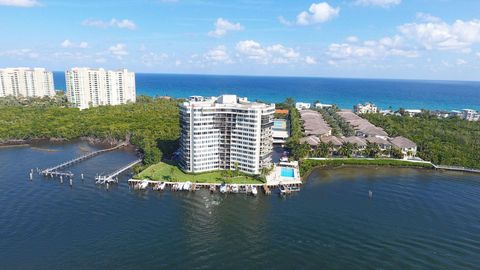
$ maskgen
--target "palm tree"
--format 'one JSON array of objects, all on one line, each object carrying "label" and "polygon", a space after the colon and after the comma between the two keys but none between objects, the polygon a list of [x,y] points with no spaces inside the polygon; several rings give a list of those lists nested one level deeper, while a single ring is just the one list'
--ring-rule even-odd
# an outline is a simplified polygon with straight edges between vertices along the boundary
[{"label": "palm tree", "polygon": [[367,142],[366,148],[365,150],[365,154],[369,157],[373,158],[377,158],[380,155],[381,151],[381,150],[377,143],[373,143]]},{"label": "palm tree", "polygon": [[328,157],[329,153],[329,145],[321,141],[317,148],[318,155],[325,158]]},{"label": "palm tree", "polygon": [[333,152],[335,151],[335,146],[331,141],[327,143],[328,151],[329,151],[329,155],[333,156]]},{"label": "palm tree", "polygon": [[345,157],[351,158],[352,154],[358,149],[358,146],[355,144],[349,142],[345,142],[340,148],[339,151],[340,155],[344,156]]}]

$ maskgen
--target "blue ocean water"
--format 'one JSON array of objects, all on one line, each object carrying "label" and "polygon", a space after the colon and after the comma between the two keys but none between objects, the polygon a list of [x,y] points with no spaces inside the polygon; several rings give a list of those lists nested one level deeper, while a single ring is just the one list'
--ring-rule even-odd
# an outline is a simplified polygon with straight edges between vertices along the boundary
[{"label": "blue ocean water", "polygon": [[[391,107],[395,109],[402,107],[408,109],[440,109],[449,110],[469,108],[480,110],[480,82],[446,81],[383,80],[378,79],[351,79],[329,78],[285,77],[220,76],[216,75],[183,75],[161,74],[136,74],[136,81],[137,93],[151,96],[160,95],[166,95],[174,97],[187,97],[193,95],[214,96],[222,94],[234,94],[247,97],[251,100],[260,100],[268,102],[281,102],[287,97],[292,97],[298,101],[313,102],[318,100],[324,103],[331,103],[336,104],[343,108],[350,108],[357,103],[370,101],[385,109]],[[65,80],[63,72],[55,72],[54,77],[56,89],[65,90]]]}]

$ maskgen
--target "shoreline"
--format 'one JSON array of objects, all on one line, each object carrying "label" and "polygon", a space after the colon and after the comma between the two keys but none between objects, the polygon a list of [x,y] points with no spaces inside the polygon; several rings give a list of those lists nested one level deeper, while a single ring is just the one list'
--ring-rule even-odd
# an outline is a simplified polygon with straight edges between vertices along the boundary
[{"label": "shoreline", "polygon": [[[305,182],[315,170],[321,169],[348,168],[348,167],[361,168],[375,167],[380,168],[406,168],[439,171],[443,171],[473,174],[480,174],[480,170],[473,169],[469,168],[449,166],[436,165],[430,162],[426,161],[399,160],[397,159],[376,159],[367,158],[363,159],[305,159],[308,161],[316,161],[316,163],[321,163],[313,166],[309,166],[307,171],[302,176],[302,182]],[[302,169],[302,165],[300,165],[300,169]],[[381,164],[385,162],[388,164]],[[323,160],[324,164],[321,164]]]},{"label": "shoreline", "polygon": [[127,143],[127,146],[134,146],[130,142],[109,138],[104,139],[93,137],[87,137],[84,136],[72,139],[60,138],[43,138],[21,139],[11,139],[3,141],[0,141],[0,148],[8,147],[33,146],[34,144],[49,143],[55,144],[56,143],[75,143],[75,141],[83,141],[88,143],[92,145],[105,147],[106,146],[114,146],[121,143]]}]

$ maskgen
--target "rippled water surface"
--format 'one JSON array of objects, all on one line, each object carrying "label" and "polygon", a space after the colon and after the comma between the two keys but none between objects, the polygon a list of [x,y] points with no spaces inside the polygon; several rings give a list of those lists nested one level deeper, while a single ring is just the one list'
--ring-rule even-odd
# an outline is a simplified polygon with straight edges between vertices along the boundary
[{"label": "rippled water surface", "polygon": [[[209,269],[407,269],[480,269],[480,176],[471,174],[442,173],[425,170],[382,168],[347,168],[316,171],[310,177],[300,193],[286,199],[276,196],[212,195],[205,191],[194,193],[160,193],[149,190],[144,192],[130,191],[127,184],[128,174],[121,176],[119,185],[108,190],[93,183],[94,174],[111,171],[135,159],[134,152],[127,150],[111,152],[71,167],[73,173],[85,173],[85,181],[75,177],[73,187],[37,176],[31,181],[27,180],[30,168],[46,167],[96,148],[83,143],[0,148],[0,269],[97,269],[101,268],[132,269],[156,268],[161,269],[186,268]],[[373,190],[373,199],[368,198],[368,190]]]}]

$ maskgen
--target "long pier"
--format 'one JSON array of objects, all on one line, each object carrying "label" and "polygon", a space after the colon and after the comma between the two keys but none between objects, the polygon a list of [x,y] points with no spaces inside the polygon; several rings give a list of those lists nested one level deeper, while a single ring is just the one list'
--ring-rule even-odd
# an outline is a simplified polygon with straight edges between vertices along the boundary
[{"label": "long pier", "polygon": [[138,159],[119,169],[110,174],[106,175],[100,175],[95,178],[97,184],[105,184],[114,182],[117,183],[118,181],[116,178],[118,175],[129,169],[135,165],[140,163],[142,160],[143,159]]},{"label": "long pier", "polygon": [[57,170],[63,169],[72,165],[91,158],[100,154],[103,153],[115,150],[120,148],[126,146],[126,143],[122,143],[114,147],[108,149],[104,149],[92,152],[76,158],[62,163],[58,165],[48,168],[42,170],[39,172],[45,176],[63,176],[61,175],[73,177],[73,173],[66,173],[60,172]]}]

